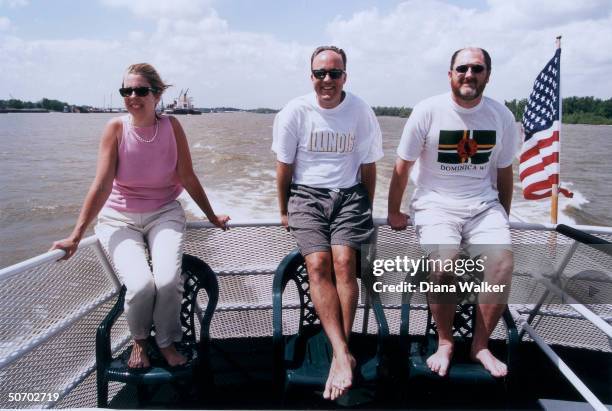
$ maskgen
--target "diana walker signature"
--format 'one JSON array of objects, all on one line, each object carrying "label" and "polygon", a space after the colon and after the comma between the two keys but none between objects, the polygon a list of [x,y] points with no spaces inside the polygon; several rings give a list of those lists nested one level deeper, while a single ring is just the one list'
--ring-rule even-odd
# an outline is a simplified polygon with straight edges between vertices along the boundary
[{"label": "diana walker signature", "polygon": [[411,293],[415,292],[428,293],[426,292],[443,293],[455,293],[459,291],[462,293],[504,293],[508,284],[491,284],[485,281],[480,283],[468,282],[460,282],[457,284],[436,284],[432,282],[423,281],[416,283],[412,283],[404,281],[393,284],[386,284],[381,281],[377,281],[373,283],[373,291],[377,293],[403,293],[407,292]]}]

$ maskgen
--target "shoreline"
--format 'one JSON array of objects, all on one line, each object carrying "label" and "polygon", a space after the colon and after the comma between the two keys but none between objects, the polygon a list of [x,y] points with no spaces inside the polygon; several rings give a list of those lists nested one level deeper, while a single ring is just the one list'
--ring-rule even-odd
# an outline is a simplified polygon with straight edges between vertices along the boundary
[{"label": "shoreline", "polygon": [[36,109],[38,108],[26,109],[6,108],[0,108],[0,113],[50,113],[50,111],[46,109]]}]

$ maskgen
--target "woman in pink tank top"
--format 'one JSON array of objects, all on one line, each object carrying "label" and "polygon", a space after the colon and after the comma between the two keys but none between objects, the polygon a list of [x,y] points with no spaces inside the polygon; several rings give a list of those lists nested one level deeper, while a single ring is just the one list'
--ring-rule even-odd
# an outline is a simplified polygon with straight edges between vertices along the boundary
[{"label": "woman in pink tank top", "polygon": [[[120,279],[126,286],[125,311],[134,344],[128,364],[130,368],[146,368],[151,365],[147,352],[147,339],[154,324],[156,342],[168,364],[174,366],[185,364],[187,359],[176,350],[174,343],[180,341],[182,334],[179,315],[182,292],[181,266],[185,225],[185,214],[177,198],[184,188],[213,224],[225,231],[229,216],[215,214],[198,178],[194,172],[186,136],[179,122],[174,117],[158,115],[154,110],[167,86],[151,65],[143,63],[129,66],[124,76],[120,92],[129,115],[110,119],[103,132],[99,152],[96,176],[84,201],[76,226],[69,237],[53,243],[52,249],[64,249],[66,260],[73,255],[88,225],[98,214],[98,223],[95,228],[97,237],[111,258]],[[151,259],[152,270],[148,265],[147,249]]]}]

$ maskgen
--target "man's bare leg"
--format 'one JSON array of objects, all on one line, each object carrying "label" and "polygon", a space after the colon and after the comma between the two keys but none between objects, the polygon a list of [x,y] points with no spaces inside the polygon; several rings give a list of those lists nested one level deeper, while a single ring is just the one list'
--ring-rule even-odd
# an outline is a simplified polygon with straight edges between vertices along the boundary
[{"label": "man's bare leg", "polygon": [[356,276],[356,252],[352,247],[337,245],[332,245],[332,254],[336,288],[340,301],[343,329],[347,341],[349,340],[357,308],[359,291]]},{"label": "man's bare leg", "polygon": [[134,342],[128,363],[128,368],[139,369],[150,368],[150,360],[147,354],[147,339],[135,339]]},{"label": "man's bare leg", "polygon": [[[442,377],[446,376],[453,353],[454,345],[454,341],[452,333],[452,326],[454,319],[456,308],[456,298],[454,294],[448,293],[438,293],[430,292],[428,295],[429,306],[438,331],[438,347],[436,352],[428,358],[426,362],[428,366],[432,371]],[[430,273],[430,281],[436,284],[451,284],[455,282],[454,273],[446,272],[436,269],[441,268],[435,263],[434,268]],[[430,259],[435,261],[439,260],[443,261],[456,258],[456,251],[452,250],[444,250],[430,256]]]},{"label": "man's bare leg", "polygon": [[[359,291],[356,276],[356,251],[348,246],[336,245],[332,245],[332,255],[335,279],[335,284],[340,303],[342,320],[343,331],[348,345],[354,321],[358,300]],[[336,396],[342,396],[352,385],[353,371],[356,363],[351,354],[349,361],[349,370],[343,369],[340,362],[336,361],[335,356],[332,365],[332,369],[330,372],[330,383],[336,390]]]},{"label": "man's bare leg", "polygon": [[338,293],[332,277],[332,257],[331,252],[317,252],[309,254],[305,257],[308,273],[312,300],[324,330],[332,346],[333,352],[333,358],[328,378],[323,394],[324,398],[334,400],[344,393],[345,389],[337,388],[341,384],[347,384],[348,388],[352,382],[352,367],[354,360],[349,351],[342,321],[342,310]]},{"label": "man's bare leg", "polygon": [[485,272],[484,280],[491,284],[506,285],[504,293],[483,293],[479,294],[479,300],[477,318],[471,350],[471,358],[475,361],[479,362],[495,377],[503,377],[507,375],[507,365],[495,357],[488,348],[488,341],[506,307],[513,268],[513,255],[511,251],[507,250],[496,250],[484,254],[483,258],[486,254]]}]

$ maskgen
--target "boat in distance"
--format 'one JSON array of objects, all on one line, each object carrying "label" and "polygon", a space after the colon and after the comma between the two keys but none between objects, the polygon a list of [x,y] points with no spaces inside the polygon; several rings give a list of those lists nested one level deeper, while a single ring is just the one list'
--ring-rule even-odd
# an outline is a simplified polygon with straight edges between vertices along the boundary
[{"label": "boat in distance", "polygon": [[193,101],[192,97],[188,97],[187,93],[189,89],[181,90],[178,98],[174,100],[171,104],[167,105],[163,111],[165,114],[178,115],[190,114],[193,115],[199,115],[203,113],[199,110],[194,108]]}]

